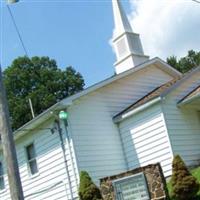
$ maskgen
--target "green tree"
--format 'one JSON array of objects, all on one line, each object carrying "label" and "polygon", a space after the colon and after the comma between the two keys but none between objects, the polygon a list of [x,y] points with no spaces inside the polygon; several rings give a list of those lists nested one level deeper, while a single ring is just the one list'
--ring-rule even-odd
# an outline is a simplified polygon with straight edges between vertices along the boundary
[{"label": "green tree", "polygon": [[176,56],[171,56],[167,58],[167,63],[176,69],[183,73],[184,73],[190,70],[195,67],[199,66],[200,64],[200,52],[195,52],[194,50],[190,50],[190,52],[189,50],[187,56],[183,57],[179,59],[178,60]]},{"label": "green tree", "polygon": [[92,181],[92,180],[89,175],[86,171],[82,171],[80,174],[80,179],[79,194],[80,200],[100,200],[102,199],[101,194],[99,189]]},{"label": "green tree", "polygon": [[172,195],[173,199],[178,200],[193,200],[197,199],[197,193],[199,189],[199,184],[195,178],[195,177],[192,176],[189,171],[185,165],[185,164],[179,155],[176,155],[173,160],[172,169],[172,180],[171,178],[172,184]]},{"label": "green tree", "polygon": [[82,90],[84,86],[84,81],[82,75],[74,70],[71,66],[63,70],[59,69],[57,65],[55,60],[51,59],[48,57],[34,57],[30,58],[26,57],[19,57],[13,61],[11,65],[3,72],[3,77],[5,86],[7,93],[9,107],[10,113],[12,120],[12,126],[14,130],[18,128],[27,122],[32,119],[28,101],[29,97],[32,101],[35,114],[38,115],[52,105],[66,97],[71,95]]}]

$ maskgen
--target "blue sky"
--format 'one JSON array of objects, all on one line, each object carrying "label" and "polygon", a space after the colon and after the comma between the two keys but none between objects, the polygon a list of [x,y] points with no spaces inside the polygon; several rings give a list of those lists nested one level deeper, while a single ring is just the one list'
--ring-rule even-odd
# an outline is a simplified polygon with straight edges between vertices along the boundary
[{"label": "blue sky", "polygon": [[[29,56],[48,56],[55,59],[57,62],[59,67],[63,68],[70,65],[72,66],[83,75],[87,86],[95,83],[110,76],[114,73],[113,63],[115,62],[115,56],[109,44],[109,41],[112,36],[114,25],[111,0],[85,1],[67,1],[36,1],[26,0],[16,4],[10,5],[17,24],[21,33],[23,40],[28,51]],[[4,1],[1,1],[1,8],[0,12],[1,16],[1,22],[0,26],[1,36],[1,62],[3,69],[9,65],[15,57],[24,55],[24,52],[13,25]],[[122,1],[125,11],[130,12],[130,5],[128,1]]]},{"label": "blue sky", "polygon": [[[22,0],[18,3],[10,6],[12,10],[29,54],[29,56],[48,56],[56,60],[59,67],[63,68],[70,65],[72,66],[83,75],[87,86],[91,85],[113,75],[114,71],[113,63],[115,62],[115,56],[109,43],[112,36],[114,26],[111,0],[43,0]],[[145,54],[150,56],[150,58],[157,56],[165,60],[169,56],[174,55],[178,57],[186,56],[188,50],[193,49],[200,52],[200,20],[200,5],[191,0],[121,0],[134,31],[140,34]],[[10,64],[14,58],[25,55],[6,7],[5,0],[1,0],[1,6],[0,13],[1,17],[0,30],[1,36],[0,45],[1,49],[0,51],[2,67],[4,68]]]}]

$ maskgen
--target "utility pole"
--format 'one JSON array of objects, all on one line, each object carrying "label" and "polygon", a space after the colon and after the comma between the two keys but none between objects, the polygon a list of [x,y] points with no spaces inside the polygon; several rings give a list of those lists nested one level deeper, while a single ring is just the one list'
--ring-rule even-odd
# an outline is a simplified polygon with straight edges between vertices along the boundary
[{"label": "utility pole", "polygon": [[[24,200],[24,198],[21,181],[20,178],[19,169],[17,160],[17,156],[15,146],[13,135],[10,123],[9,117],[9,112],[5,89],[3,84],[1,66],[1,62],[0,65],[0,130],[1,142],[3,149],[3,153],[4,159],[6,163],[8,179],[9,184],[10,194],[12,200]],[[7,6],[8,10],[10,14],[16,29],[21,42],[25,50],[26,50],[24,46],[23,42],[18,29],[11,11],[8,5]],[[20,0],[7,0],[7,3],[16,3]]]},{"label": "utility pole", "polygon": [[[9,120],[9,113],[7,101],[6,94],[3,83],[2,77],[1,64],[0,65],[0,130],[1,142],[3,149],[3,153],[4,159],[6,163],[7,172],[9,185],[11,199],[14,200],[24,200],[23,192],[20,177],[18,165],[16,152],[15,145],[13,137],[13,135]],[[8,3],[15,3],[19,0],[9,0]]]},{"label": "utility pole", "polygon": [[7,168],[8,179],[9,183],[11,199],[14,200],[24,200],[22,187],[20,178],[16,152],[14,140],[12,130],[9,121],[9,114],[7,101],[6,96],[6,94],[3,83],[2,78],[1,65],[0,68],[0,131],[4,158],[6,162]]}]

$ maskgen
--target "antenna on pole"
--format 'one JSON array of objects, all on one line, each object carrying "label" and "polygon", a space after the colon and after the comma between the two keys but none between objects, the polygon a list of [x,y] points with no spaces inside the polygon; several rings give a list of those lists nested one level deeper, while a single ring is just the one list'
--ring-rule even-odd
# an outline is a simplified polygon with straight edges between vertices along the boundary
[{"label": "antenna on pole", "polygon": [[35,118],[35,116],[33,108],[31,99],[29,97],[28,101],[29,100],[30,109],[31,109],[32,118]]}]

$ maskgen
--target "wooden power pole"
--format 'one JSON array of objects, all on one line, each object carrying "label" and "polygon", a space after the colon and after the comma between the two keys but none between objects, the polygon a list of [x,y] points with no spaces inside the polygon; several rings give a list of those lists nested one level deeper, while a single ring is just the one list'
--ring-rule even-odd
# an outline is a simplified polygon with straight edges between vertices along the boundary
[{"label": "wooden power pole", "polygon": [[17,160],[16,151],[14,142],[13,135],[9,121],[9,114],[7,101],[6,97],[6,93],[3,85],[1,67],[0,65],[0,131],[1,139],[3,150],[4,160],[6,161],[8,178],[10,190],[11,198],[13,200],[24,200],[22,187],[20,178],[18,165]]}]

